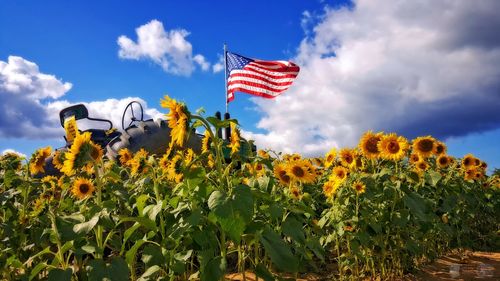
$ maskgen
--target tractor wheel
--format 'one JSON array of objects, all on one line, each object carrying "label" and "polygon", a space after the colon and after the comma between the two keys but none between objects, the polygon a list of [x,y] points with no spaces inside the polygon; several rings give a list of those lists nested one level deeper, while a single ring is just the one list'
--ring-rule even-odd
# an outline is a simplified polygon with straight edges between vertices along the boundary
[{"label": "tractor wheel", "polygon": [[[155,120],[150,120],[142,121],[137,124],[126,129],[122,135],[110,141],[106,148],[106,156],[110,159],[116,159],[120,150],[125,148],[134,153],[138,151],[142,148],[151,154],[162,155],[167,151],[170,141],[170,133],[171,129],[169,128],[166,120],[159,119]],[[194,151],[199,153],[201,150],[201,140],[199,136],[192,131],[185,146],[193,149]]]}]

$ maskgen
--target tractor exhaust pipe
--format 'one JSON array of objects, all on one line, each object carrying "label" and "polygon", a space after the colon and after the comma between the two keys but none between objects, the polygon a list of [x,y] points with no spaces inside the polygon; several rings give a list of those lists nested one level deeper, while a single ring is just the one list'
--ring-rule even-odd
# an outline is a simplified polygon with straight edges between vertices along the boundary
[{"label": "tractor exhaust pipe", "polygon": [[[222,138],[222,130],[223,129],[219,128],[217,130],[217,135],[221,140]],[[215,114],[215,117],[219,120],[221,120],[221,114],[218,110]]]},{"label": "tractor exhaust pipe", "polygon": [[[225,139],[228,141],[230,141],[231,131],[231,127],[229,126],[225,128]],[[227,111],[224,115],[224,120],[226,120],[230,119],[230,115]]]}]

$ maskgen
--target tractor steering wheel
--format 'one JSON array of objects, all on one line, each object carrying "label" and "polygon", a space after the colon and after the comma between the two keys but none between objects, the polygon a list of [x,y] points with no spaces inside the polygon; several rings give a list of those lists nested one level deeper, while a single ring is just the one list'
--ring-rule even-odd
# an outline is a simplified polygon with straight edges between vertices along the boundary
[{"label": "tractor steering wheel", "polygon": [[[122,128],[124,132],[125,130],[125,117],[128,110],[130,107],[131,115],[131,120],[127,127],[127,128],[131,126],[134,122],[139,121],[144,121],[143,118],[143,113],[144,113],[142,105],[139,102],[135,101],[131,101],[126,107],[123,113],[122,118]],[[133,105],[134,103],[139,105],[140,109],[140,119],[137,119],[135,115]]]}]

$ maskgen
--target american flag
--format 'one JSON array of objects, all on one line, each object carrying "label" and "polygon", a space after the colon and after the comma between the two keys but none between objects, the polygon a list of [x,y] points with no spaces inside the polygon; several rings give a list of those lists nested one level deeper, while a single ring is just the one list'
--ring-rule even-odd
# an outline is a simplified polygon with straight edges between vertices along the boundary
[{"label": "american flag", "polygon": [[267,61],[252,59],[234,53],[226,52],[227,82],[227,102],[234,100],[234,93],[238,91],[267,98],[274,98],[289,88],[292,83],[297,76],[300,70],[299,66],[292,62],[282,61]]}]

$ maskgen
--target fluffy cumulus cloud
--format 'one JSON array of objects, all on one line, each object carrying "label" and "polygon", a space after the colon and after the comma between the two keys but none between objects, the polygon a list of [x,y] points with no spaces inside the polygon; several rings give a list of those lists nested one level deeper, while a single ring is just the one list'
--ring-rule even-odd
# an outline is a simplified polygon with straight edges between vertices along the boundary
[{"label": "fluffy cumulus cloud", "polygon": [[40,72],[38,66],[34,63],[17,56],[9,56],[7,61],[0,61],[0,98],[1,96],[0,110],[2,113],[2,119],[0,122],[0,137],[35,137],[44,138],[54,136],[58,130],[50,119],[46,118],[47,114],[45,101],[62,97],[72,87],[72,83],[64,82],[54,76]]},{"label": "fluffy cumulus cloud", "polygon": [[137,42],[124,35],[120,36],[117,41],[120,48],[118,53],[120,58],[139,60],[141,59],[150,60],[162,67],[165,72],[180,75],[189,76],[194,70],[197,64],[204,72],[210,68],[210,63],[200,54],[193,55],[191,43],[185,39],[190,33],[183,29],[174,29],[166,31],[162,23],[157,20],[153,20],[148,23],[136,28]]},{"label": "fluffy cumulus cloud", "polygon": [[218,57],[218,61],[212,66],[212,69],[213,73],[217,73],[223,71],[224,69],[224,57],[223,55],[219,55]]},{"label": "fluffy cumulus cloud", "polygon": [[[0,123],[0,138],[21,138],[38,139],[59,138],[65,135],[59,120],[59,110],[71,105],[67,100],[61,98],[71,89],[72,83],[64,82],[53,75],[42,73],[36,64],[21,57],[10,56],[6,62],[0,60],[0,108],[2,119]],[[139,98],[129,97],[121,99],[108,99],[104,101],[95,101],[88,103],[84,103],[88,109],[91,117],[111,120],[116,128],[120,128],[122,115],[127,104],[134,100],[139,102],[144,106],[144,118],[159,118],[163,115],[154,108],[148,108],[146,102]],[[100,124],[94,122],[90,123],[80,122],[82,129],[91,128],[99,128]],[[130,121],[128,113],[126,119]],[[134,107],[136,113],[138,108]]]},{"label": "fluffy cumulus cloud", "polygon": [[[500,2],[495,0],[467,1],[430,0],[425,1],[358,0],[351,7],[326,8],[311,31],[306,34],[294,59],[302,67],[299,76],[288,92],[274,100],[252,99],[263,116],[257,126],[268,133],[246,133],[262,147],[269,147],[289,152],[296,151],[311,155],[323,153],[333,146],[355,146],[360,136],[367,130],[380,130],[402,134],[409,138],[431,134],[441,139],[500,128],[500,35],[500,18],[497,13],[500,9]],[[306,13],[303,22],[311,22],[311,13]]]}]

